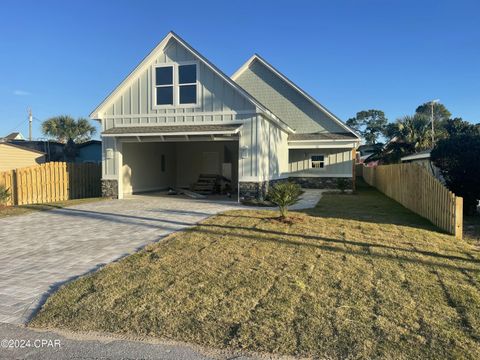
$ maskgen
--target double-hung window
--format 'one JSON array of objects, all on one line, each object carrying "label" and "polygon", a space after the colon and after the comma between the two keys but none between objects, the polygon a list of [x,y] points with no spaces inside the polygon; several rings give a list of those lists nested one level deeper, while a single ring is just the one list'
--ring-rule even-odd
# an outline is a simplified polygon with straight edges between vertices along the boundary
[{"label": "double-hung window", "polygon": [[197,73],[196,64],[190,64],[186,65],[178,65],[179,99],[179,104],[195,104],[197,101]]},{"label": "double-hung window", "polygon": [[174,105],[174,66],[163,66],[161,67],[155,67],[155,77],[156,99],[156,105]]},{"label": "double-hung window", "polygon": [[180,64],[164,65],[155,67],[155,77],[154,81],[155,93],[154,100],[156,106],[189,105],[195,105],[197,102],[197,63],[189,63],[187,64]]},{"label": "double-hung window", "polygon": [[324,168],[325,164],[325,159],[324,155],[323,155],[317,154],[319,155],[312,155],[311,158],[311,167],[320,169]]}]

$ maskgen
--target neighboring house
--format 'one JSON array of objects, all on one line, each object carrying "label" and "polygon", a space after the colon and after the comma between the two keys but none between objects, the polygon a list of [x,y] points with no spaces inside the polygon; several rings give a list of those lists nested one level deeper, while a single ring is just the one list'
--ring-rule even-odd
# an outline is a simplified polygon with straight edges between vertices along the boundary
[{"label": "neighboring house", "polygon": [[46,158],[45,160],[46,162],[59,161],[65,161],[64,149],[65,145],[59,142],[51,140],[31,140],[33,141],[25,140],[13,140],[8,142],[15,145],[16,145],[45,153]]},{"label": "neighboring house", "polygon": [[24,136],[19,132],[15,132],[11,133],[2,139],[5,141],[16,140],[25,140]]},{"label": "neighboring house", "polygon": [[31,166],[43,163],[45,162],[45,153],[16,145],[9,142],[0,142],[0,171],[4,171]]},{"label": "neighboring house", "polygon": [[360,145],[357,149],[357,163],[363,163],[373,154],[377,153],[383,148],[383,144],[382,143],[378,143],[376,144],[368,144]]},{"label": "neighboring house", "polygon": [[443,182],[444,182],[444,178],[441,174],[440,169],[433,165],[430,159],[431,150],[427,150],[402,157],[401,160],[402,163],[414,163],[419,165],[423,167],[431,174]]},{"label": "neighboring house", "polygon": [[99,164],[102,160],[102,148],[101,141],[97,140],[90,140],[76,145],[77,153],[75,159],[75,163],[95,163]]},{"label": "neighboring house", "polygon": [[102,123],[102,188],[104,195],[121,197],[125,194],[176,187],[191,187],[202,174],[218,174],[230,179],[233,189],[237,188],[240,197],[264,197],[269,185],[275,182],[290,179],[305,187],[328,188],[336,186],[338,178],[347,178],[352,182],[355,151],[361,138],[333,114],[257,55],[248,60],[231,78],[226,75],[179,37],[171,31],[159,44],[91,114],[91,118]]}]

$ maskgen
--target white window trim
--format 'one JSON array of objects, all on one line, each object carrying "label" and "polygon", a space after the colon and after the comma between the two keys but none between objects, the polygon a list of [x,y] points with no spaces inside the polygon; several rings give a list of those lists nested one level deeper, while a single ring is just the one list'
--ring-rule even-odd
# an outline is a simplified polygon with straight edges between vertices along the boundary
[{"label": "white window trim", "polygon": [[[153,74],[152,78],[153,82],[153,103],[155,107],[160,108],[173,107],[175,104],[175,67],[171,64],[160,64],[162,65],[155,66],[152,73]],[[156,69],[159,68],[165,68],[163,67],[168,68],[166,67],[172,68],[172,83],[167,85],[157,85],[156,82]],[[172,87],[172,104],[161,104],[159,105],[156,103],[157,99],[157,89],[160,87]]]},{"label": "white window trim", "polygon": [[[309,165],[309,169],[313,169],[315,171],[325,171],[327,166],[328,162],[327,163],[328,158],[327,154],[323,153],[310,153],[309,155],[308,153]],[[323,156],[323,168],[315,167],[314,169],[312,162],[312,156]]]},{"label": "white window trim", "polygon": [[[182,108],[191,108],[199,106],[199,90],[200,86],[199,79],[199,65],[198,61],[184,61],[180,62],[172,62],[157,64],[153,65],[152,72],[152,109],[169,109],[181,107]],[[186,104],[180,104],[180,94],[179,73],[179,66],[183,65],[196,65],[196,83],[181,84],[184,85],[196,85],[196,103]],[[161,67],[173,67],[173,85],[156,85],[156,69]],[[173,104],[159,105],[156,104],[157,87],[166,87],[169,86],[173,86]]]}]

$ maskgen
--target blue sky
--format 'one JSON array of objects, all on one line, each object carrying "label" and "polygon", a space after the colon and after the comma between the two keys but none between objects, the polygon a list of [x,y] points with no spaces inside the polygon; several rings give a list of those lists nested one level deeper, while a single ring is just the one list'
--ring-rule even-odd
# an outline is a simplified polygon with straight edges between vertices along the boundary
[{"label": "blue sky", "polygon": [[480,1],[419,0],[415,1],[388,0],[284,1],[147,1],[143,0],[97,1],[4,1],[0,10],[0,136],[15,130],[28,134],[27,109],[31,107],[34,114],[34,137],[41,137],[40,121],[59,114],[69,114],[75,117],[87,117],[92,109],[114,88],[169,31],[173,30],[229,75],[254,53],[258,53],[343,120],[347,119],[360,110],[373,108],[384,110],[390,121],[414,111],[417,105],[429,100],[439,98],[453,114],[475,123],[480,122],[480,27],[478,21]]}]

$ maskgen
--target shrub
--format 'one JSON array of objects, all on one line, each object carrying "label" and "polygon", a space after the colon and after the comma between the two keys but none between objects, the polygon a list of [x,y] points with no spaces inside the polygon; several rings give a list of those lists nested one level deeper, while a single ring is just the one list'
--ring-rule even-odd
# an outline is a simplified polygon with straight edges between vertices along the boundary
[{"label": "shrub", "polygon": [[480,135],[472,134],[464,134],[455,136],[438,141],[431,153],[431,160],[435,166],[439,168],[448,188],[458,196],[462,196],[464,200],[464,211],[467,215],[471,215],[475,214],[478,201],[480,198],[480,188],[479,184],[480,174],[480,164],[477,159],[480,153]]},{"label": "shrub", "polygon": [[347,179],[345,178],[338,178],[337,181],[337,187],[340,191],[341,189],[341,193],[345,193],[345,190],[349,187],[349,183]]},{"label": "shrub", "polygon": [[275,185],[271,187],[268,193],[268,200],[270,201],[279,207],[280,214],[282,219],[286,219],[288,216],[288,207],[298,202],[303,192],[298,184],[290,182],[283,182]]},{"label": "shrub", "polygon": [[4,186],[5,185],[0,185],[0,205],[4,205],[8,201],[10,197],[10,193],[9,189]]}]

